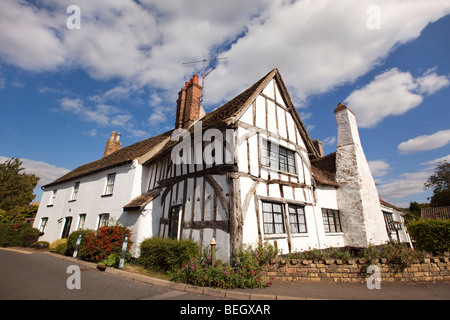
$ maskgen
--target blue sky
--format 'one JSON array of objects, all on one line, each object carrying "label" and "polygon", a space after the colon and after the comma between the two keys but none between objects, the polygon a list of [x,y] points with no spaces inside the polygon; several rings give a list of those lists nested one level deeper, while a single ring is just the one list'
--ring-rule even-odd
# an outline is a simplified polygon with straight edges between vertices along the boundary
[{"label": "blue sky", "polygon": [[[356,114],[364,150],[382,198],[394,204],[407,207],[410,201],[426,202],[432,192],[423,189],[423,183],[432,173],[436,161],[450,159],[450,40],[450,1],[353,1],[349,0],[285,1],[280,0],[216,1],[173,1],[129,0],[67,1],[55,0],[27,1],[1,0],[0,8],[0,162],[12,157],[21,157],[27,170],[41,177],[40,185],[50,182],[68,171],[102,156],[105,143],[113,130],[121,133],[123,147],[173,128],[178,91],[194,73],[201,74],[201,64],[186,65],[182,62],[214,57],[228,57],[206,67],[217,67],[206,80],[204,106],[207,113],[247,88],[272,69],[278,67],[312,139],[324,141],[325,153],[335,152],[336,126],[333,110],[339,102],[344,102]],[[73,11],[66,12],[70,4],[80,7],[80,29],[67,28],[74,20]],[[43,191],[38,187],[35,192],[39,201]]]}]

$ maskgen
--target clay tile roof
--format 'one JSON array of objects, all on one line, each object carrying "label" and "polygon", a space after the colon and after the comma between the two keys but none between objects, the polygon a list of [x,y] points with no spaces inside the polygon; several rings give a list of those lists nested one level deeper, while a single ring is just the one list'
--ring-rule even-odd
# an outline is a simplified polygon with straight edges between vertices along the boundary
[{"label": "clay tile roof", "polygon": [[131,211],[140,210],[144,207],[152,200],[158,196],[159,196],[161,190],[160,188],[156,188],[154,189],[149,191],[135,198],[129,203],[127,204],[123,207],[125,211]]},{"label": "clay tile roof", "polygon": [[46,188],[61,183],[76,179],[111,168],[129,163],[130,163],[135,159],[142,156],[153,149],[156,146],[170,136],[172,130],[151,138],[143,140],[114,152],[107,156],[79,167],[73,170],[54,181],[44,186]]}]

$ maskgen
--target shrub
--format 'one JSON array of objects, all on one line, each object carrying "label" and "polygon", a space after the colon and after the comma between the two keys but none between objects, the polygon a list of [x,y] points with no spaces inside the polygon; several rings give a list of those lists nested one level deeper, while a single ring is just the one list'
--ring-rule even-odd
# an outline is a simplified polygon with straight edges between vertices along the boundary
[{"label": "shrub", "polygon": [[415,242],[415,249],[422,250],[436,255],[443,254],[450,251],[450,219],[434,220],[421,220],[409,223],[407,229],[412,238]]},{"label": "shrub", "polygon": [[67,238],[62,238],[64,239],[60,239],[56,240],[50,244],[49,248],[50,252],[59,254],[63,254],[66,252],[67,246]]},{"label": "shrub", "polygon": [[411,266],[412,264],[421,262],[424,257],[424,253],[420,251],[411,249],[406,244],[395,242],[397,243],[390,243],[385,246],[381,249],[380,256],[382,258],[386,258],[388,264],[398,271],[402,271],[406,268]]},{"label": "shrub", "polygon": [[40,233],[40,231],[38,229],[30,227],[26,227],[21,229],[20,235],[22,243],[22,246],[26,247],[30,247],[38,240]]},{"label": "shrub", "polygon": [[146,268],[151,270],[164,272],[171,271],[178,269],[181,265],[185,265],[189,261],[191,257],[197,257],[199,253],[199,246],[191,240],[184,239],[180,240],[157,237],[153,237],[144,240],[140,246],[140,254],[139,263]]},{"label": "shrub", "polygon": [[262,287],[267,284],[262,281],[261,268],[261,264],[269,262],[278,252],[270,244],[266,243],[255,248],[250,245],[244,245],[234,252],[231,265],[218,260],[215,265],[212,265],[211,259],[208,254],[208,250],[204,250],[200,258],[192,258],[178,270],[169,273],[170,280],[200,286],[207,286],[225,288],[251,288]]},{"label": "shrub", "polygon": [[46,241],[39,241],[35,243],[34,242],[33,247],[34,249],[43,250],[48,250],[50,245],[50,243]]},{"label": "shrub", "polygon": [[0,245],[4,247],[13,246],[31,246],[35,242],[36,242],[39,236],[39,232],[38,229],[32,228],[31,224],[18,223],[20,224],[0,224]]},{"label": "shrub", "polygon": [[67,248],[69,253],[69,255],[73,255],[73,253],[75,249],[77,240],[80,233],[82,234],[81,240],[78,253],[78,256],[83,256],[85,249],[86,241],[86,237],[88,234],[95,233],[95,231],[89,230],[78,230],[71,233],[68,238],[68,244]]},{"label": "shrub", "polygon": [[125,234],[129,235],[126,258],[130,260],[131,256],[129,252],[132,244],[131,237],[131,232],[128,228],[121,226],[106,226],[98,229],[97,232],[88,232],[85,237],[85,243],[81,258],[88,261],[98,263],[108,258],[112,253],[119,257],[121,254],[122,246]]}]

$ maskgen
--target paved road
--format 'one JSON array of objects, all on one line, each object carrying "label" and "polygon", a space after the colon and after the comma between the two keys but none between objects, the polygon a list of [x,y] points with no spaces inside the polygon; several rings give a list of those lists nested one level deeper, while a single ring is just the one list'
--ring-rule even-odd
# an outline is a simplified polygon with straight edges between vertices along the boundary
[{"label": "paved road", "polygon": [[[215,300],[224,298],[181,291],[129,279],[115,274],[103,273],[80,264],[81,276],[80,281],[81,289],[68,290],[67,281],[71,274],[67,274],[67,268],[71,265],[76,264],[76,261],[67,261],[51,255],[23,249],[0,249],[0,300],[11,299],[79,299],[92,300],[99,299],[114,300],[118,299],[123,300]],[[450,282],[426,283],[381,283],[381,290],[369,290],[365,284],[339,283],[294,283],[278,282],[267,288],[236,290],[225,290],[241,293],[241,297],[234,297],[242,300],[244,295],[256,297],[261,294],[276,297],[291,297],[303,299],[378,300],[450,300]]]},{"label": "paved road", "polygon": [[[170,289],[136,281],[115,275],[102,272],[80,265],[80,289],[68,289],[67,281],[74,273],[67,273],[67,268],[75,263],[56,258],[48,255],[21,249],[0,249],[0,300],[26,300],[30,299],[37,300],[51,300],[55,299],[64,300],[78,299],[83,300],[95,300],[99,299],[106,300],[199,300],[218,299],[206,295],[196,294]],[[69,283],[76,283],[70,279]]]}]

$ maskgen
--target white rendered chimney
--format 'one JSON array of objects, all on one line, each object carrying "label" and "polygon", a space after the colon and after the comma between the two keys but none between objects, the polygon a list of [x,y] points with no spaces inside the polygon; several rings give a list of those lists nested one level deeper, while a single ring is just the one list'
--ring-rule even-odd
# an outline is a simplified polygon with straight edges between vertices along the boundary
[{"label": "white rendered chimney", "polygon": [[381,208],[377,189],[363,150],[360,139],[355,114],[342,103],[339,103],[335,111],[338,133],[336,153],[336,179],[339,184],[337,191],[337,197],[339,209],[341,213],[341,221],[346,241],[346,246],[365,247],[371,243],[375,245],[379,245],[389,241]]}]

